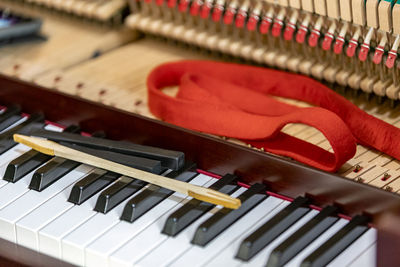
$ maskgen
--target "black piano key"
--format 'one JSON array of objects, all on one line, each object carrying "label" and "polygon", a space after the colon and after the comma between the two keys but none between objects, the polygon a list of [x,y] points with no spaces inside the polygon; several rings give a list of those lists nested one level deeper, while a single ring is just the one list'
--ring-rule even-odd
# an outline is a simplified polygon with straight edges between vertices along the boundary
[{"label": "black piano key", "polygon": [[99,194],[100,195],[97,200],[94,210],[102,213],[106,213],[133,194],[135,193],[145,186],[147,183],[143,181],[137,179],[133,179],[125,176],[122,176],[112,185]]},{"label": "black piano key", "polygon": [[47,161],[52,158],[52,156],[46,155],[38,152],[34,150],[30,150],[23,154],[9,163],[5,171],[4,180],[15,183],[27,174],[33,170]]},{"label": "black piano key", "polygon": [[350,245],[366,232],[368,228],[367,224],[369,220],[366,216],[357,215],[347,224],[317,249],[303,260],[301,267],[314,267],[325,266],[336,257]]},{"label": "black piano key", "polygon": [[307,205],[309,201],[306,197],[298,197],[290,204],[268,221],[243,240],[240,245],[239,249],[237,253],[236,258],[246,261],[250,260],[256,254],[296,222],[307,213],[310,209]]},{"label": "black piano key", "polygon": [[36,130],[30,133],[32,135],[42,137],[58,142],[64,142],[101,150],[141,157],[161,161],[162,167],[174,170],[178,170],[184,166],[184,153],[182,152],[163,149],[155,147],[140,145],[128,142],[108,140],[104,140],[97,138],[76,135],[65,133],[58,133],[42,130]]},{"label": "black piano key", "polygon": [[123,154],[113,152],[90,148],[85,147],[76,145],[72,145],[67,143],[60,143],[73,149],[105,159],[121,164],[125,165],[145,171],[157,174],[160,174],[164,170],[161,165],[160,161],[144,158]]},{"label": "black piano key", "polygon": [[14,105],[7,107],[7,109],[1,114],[0,115],[0,131],[4,131],[4,130],[12,125],[18,121],[23,117],[20,115],[21,111],[20,107],[16,105]]},{"label": "black piano key", "polygon": [[[41,153],[34,150],[30,150],[23,154],[9,163],[5,171],[4,180],[11,182],[15,182],[19,180],[27,174],[44,163],[52,158],[52,157]],[[70,132],[75,132],[79,131],[80,127],[73,125],[68,127],[63,131]]]},{"label": "black piano key", "polygon": [[289,237],[279,245],[272,251],[270,255],[267,263],[267,267],[275,267],[282,266],[289,261],[305,248],[318,237],[340,219],[337,216],[338,208],[331,206],[326,207],[298,230]]},{"label": "black piano key", "polygon": [[[167,198],[175,192],[168,189],[164,188],[154,185],[150,185],[150,186],[129,200],[125,206],[120,219],[129,222],[133,222],[145,213],[157,205],[162,201]],[[184,182],[188,182],[194,178],[197,174],[195,170],[195,164],[191,163],[185,163],[185,165],[181,171],[172,171],[165,176],[171,178]]]},{"label": "black piano key", "polygon": [[0,154],[2,154],[7,151],[13,147],[17,144],[13,139],[13,135],[16,133],[23,134],[27,134],[34,128],[39,128],[43,127],[43,123],[41,123],[44,119],[43,114],[39,113],[36,113],[31,115],[28,119],[12,128],[0,134]]},{"label": "black piano key", "polygon": [[203,223],[198,227],[192,240],[192,243],[201,246],[205,246],[224,230],[225,230],[232,224],[237,220],[243,216],[254,207],[264,200],[268,196],[265,194],[266,186],[261,184],[254,184],[247,190],[238,197],[241,200],[242,204],[239,209],[234,210],[227,208],[223,208]]},{"label": "black piano key", "polygon": [[[29,186],[30,189],[38,191],[42,191],[56,181],[75,168],[80,164],[73,161],[58,157],[53,157],[44,165],[34,172],[34,173]],[[64,132],[71,133],[75,133],[80,131],[80,126],[72,125],[64,129]]]},{"label": "black piano key", "polygon": [[[163,228],[162,233],[172,236],[176,235],[185,228],[197,219],[216,206],[207,202],[203,202],[193,198],[179,209],[169,216]],[[239,188],[236,184],[237,176],[229,174],[227,174],[210,186],[211,189],[219,191],[226,194],[231,194]]]},{"label": "black piano key", "polygon": [[101,169],[96,169],[76,183],[74,185],[69,196],[68,201],[73,203],[79,205],[98,192],[113,182],[121,176],[121,175],[111,172],[106,171]]},{"label": "black piano key", "polygon": [[29,188],[40,192],[61,178],[66,174],[78,166],[81,163],[58,157],[54,157],[44,165],[34,172],[33,176],[30,183]]}]

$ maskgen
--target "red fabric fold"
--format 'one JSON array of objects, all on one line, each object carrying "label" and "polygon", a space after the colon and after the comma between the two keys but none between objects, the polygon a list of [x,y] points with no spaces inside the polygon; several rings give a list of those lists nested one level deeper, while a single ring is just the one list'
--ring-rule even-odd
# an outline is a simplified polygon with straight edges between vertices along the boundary
[{"label": "red fabric fold", "polygon": [[[307,77],[280,71],[250,66],[207,61],[181,61],[161,65],[154,69],[148,77],[149,108],[154,115],[168,122],[194,130],[240,139],[254,146],[279,155],[287,156],[304,163],[328,171],[335,171],[355,154],[357,142],[368,145],[400,160],[400,132],[397,128],[369,115],[344,98],[320,83]],[[302,123],[316,128],[325,136],[332,146],[333,154],[317,146],[281,132],[282,128],[289,123]],[[309,108],[301,108],[281,102],[270,96],[276,96],[304,101],[317,106]],[[179,86],[179,91],[176,97],[167,96],[160,90],[170,86]]]}]

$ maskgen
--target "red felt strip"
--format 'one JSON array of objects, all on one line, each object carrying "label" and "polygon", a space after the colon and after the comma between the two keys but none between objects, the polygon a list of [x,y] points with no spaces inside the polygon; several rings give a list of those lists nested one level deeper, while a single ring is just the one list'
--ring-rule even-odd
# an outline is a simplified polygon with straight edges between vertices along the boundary
[{"label": "red felt strip", "polygon": [[[254,146],[279,155],[288,156],[299,161],[327,171],[335,171],[355,154],[356,142],[370,146],[400,160],[400,132],[397,128],[369,115],[319,82],[304,76],[275,70],[250,66],[206,61],[180,61],[161,65],[154,69],[148,77],[149,108],[154,115],[168,122],[184,127],[203,132],[240,139]],[[289,123],[302,123],[316,128],[325,136],[332,146],[333,154],[317,146],[281,132],[282,128]],[[304,101],[317,106],[309,108],[301,108],[280,102],[270,96],[277,96]],[[170,86],[179,86],[179,91],[176,97],[167,96],[161,89]]]}]

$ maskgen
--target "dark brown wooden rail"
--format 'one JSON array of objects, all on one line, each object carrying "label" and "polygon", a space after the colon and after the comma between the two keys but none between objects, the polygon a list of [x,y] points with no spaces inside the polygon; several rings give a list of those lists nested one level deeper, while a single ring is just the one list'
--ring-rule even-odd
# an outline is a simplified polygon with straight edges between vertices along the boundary
[{"label": "dark brown wooden rail", "polygon": [[[223,174],[228,172],[238,174],[244,182],[250,183],[261,180],[269,186],[269,190],[292,198],[302,195],[306,195],[312,198],[315,205],[322,206],[332,204],[339,206],[343,213],[351,216],[362,213],[371,216],[372,221],[380,230],[380,223],[384,221],[386,237],[389,228],[394,235],[400,236],[400,231],[394,233],[400,227],[388,227],[388,220],[378,220],[383,215],[391,214],[395,218],[400,219],[400,196],[374,187],[356,182],[284,159],[251,149],[165,123],[115,109],[96,103],[91,102],[6,77],[0,75],[0,104],[4,105],[14,103],[20,104],[25,112],[30,113],[37,111],[43,112],[48,120],[65,125],[72,124],[79,124],[84,131],[91,132],[102,130],[107,133],[108,138],[119,140],[125,139],[137,143],[184,151],[187,158],[197,163],[200,168],[214,173]],[[394,266],[400,266],[398,256],[392,254],[384,266],[392,262]],[[385,251],[380,251],[379,255],[388,259]],[[385,243],[380,243],[379,248],[391,245]],[[0,254],[7,257],[1,249],[0,241]],[[381,238],[383,242],[388,238]]]}]

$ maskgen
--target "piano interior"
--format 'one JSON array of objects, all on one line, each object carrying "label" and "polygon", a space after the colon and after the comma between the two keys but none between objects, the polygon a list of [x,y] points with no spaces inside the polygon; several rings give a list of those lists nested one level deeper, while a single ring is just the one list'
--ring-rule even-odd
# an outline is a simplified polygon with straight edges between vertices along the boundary
[{"label": "piano interior", "polygon": [[[49,128],[79,125],[81,131],[91,134],[103,131],[108,139],[123,140],[184,152],[187,161],[198,165],[184,171],[196,174],[186,180],[205,186],[220,182],[218,189],[243,198],[243,210],[236,213],[167,193],[137,218],[126,211],[127,207],[140,209],[158,189],[142,184],[137,190],[117,196],[120,200],[106,212],[92,211],[101,191],[79,204],[68,201],[73,185],[91,173],[93,177],[103,177],[103,173],[72,162],[63,174],[72,178],[68,184],[62,179],[46,184],[39,193],[29,187],[31,177],[19,177],[18,181],[1,180],[0,189],[0,238],[0,253],[4,264],[47,265],[132,266],[399,266],[400,231],[397,226],[400,221],[400,164],[398,160],[360,144],[355,155],[333,175],[251,147],[239,140],[185,130],[157,120],[148,109],[146,77],[153,68],[162,63],[185,59],[208,59],[280,69],[309,76],[320,81],[370,114],[396,127],[400,125],[398,102],[400,95],[398,50],[400,42],[400,2],[393,0],[113,0],[0,0],[0,8],[42,19],[43,23],[39,38],[26,41],[11,41],[0,46],[0,103],[4,108],[17,103],[31,117],[37,112],[42,112]],[[301,124],[289,124],[282,131],[328,150],[331,146],[320,131]],[[28,151],[9,148],[1,154],[3,172],[10,162]],[[293,100],[279,99],[304,108],[310,104]],[[165,93],[174,95],[177,88],[169,88]]]}]

